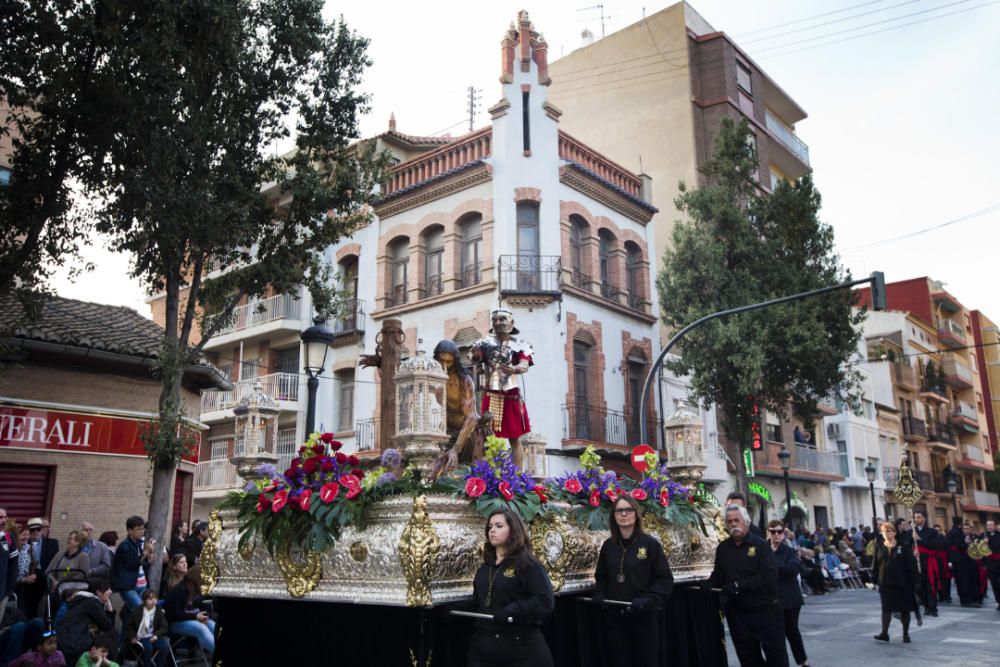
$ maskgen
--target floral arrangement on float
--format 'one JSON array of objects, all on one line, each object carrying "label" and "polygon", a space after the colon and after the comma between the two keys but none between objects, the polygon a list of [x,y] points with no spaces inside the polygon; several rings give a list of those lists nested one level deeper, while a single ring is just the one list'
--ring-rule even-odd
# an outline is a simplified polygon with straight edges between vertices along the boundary
[{"label": "floral arrangement on float", "polygon": [[469,500],[475,508],[476,512],[485,518],[499,509],[508,508],[515,512],[527,523],[550,509],[548,488],[536,483],[531,475],[520,470],[514,463],[509,443],[506,439],[490,436],[486,439],[484,459],[474,462],[472,466],[458,470],[456,475],[442,479],[439,483],[452,491],[459,497]]},{"label": "floral arrangement on float", "polygon": [[645,514],[650,514],[672,524],[681,525],[688,523],[697,525],[707,534],[699,509],[710,505],[711,501],[704,492],[693,490],[670,479],[666,465],[660,467],[656,453],[647,454],[647,471],[639,481],[601,467],[601,458],[592,445],[588,445],[579,458],[581,469],[567,473],[549,480],[548,485],[551,498],[569,503],[571,517],[582,527],[592,530],[604,530],[608,525],[610,513],[619,496],[627,494],[636,500]]}]

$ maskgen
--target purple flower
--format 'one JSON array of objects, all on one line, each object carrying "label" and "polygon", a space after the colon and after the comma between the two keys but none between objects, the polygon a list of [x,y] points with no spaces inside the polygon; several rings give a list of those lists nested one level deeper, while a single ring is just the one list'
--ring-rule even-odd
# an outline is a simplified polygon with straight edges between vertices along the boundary
[{"label": "purple flower", "polygon": [[[376,486],[380,487],[397,480],[396,475],[391,472],[386,472],[379,476],[376,481]],[[392,450],[386,450],[389,451],[394,451]]]},{"label": "purple flower", "polygon": [[382,466],[388,469],[395,469],[401,466],[402,463],[401,456],[398,450],[390,448],[385,450],[382,454],[381,461]]},{"label": "purple flower", "polygon": [[273,479],[280,478],[281,475],[273,464],[265,463],[257,466],[257,474],[268,479]]},{"label": "purple flower", "polygon": [[257,485],[252,482],[248,482],[244,489],[245,494],[246,493],[250,493],[257,490]]}]

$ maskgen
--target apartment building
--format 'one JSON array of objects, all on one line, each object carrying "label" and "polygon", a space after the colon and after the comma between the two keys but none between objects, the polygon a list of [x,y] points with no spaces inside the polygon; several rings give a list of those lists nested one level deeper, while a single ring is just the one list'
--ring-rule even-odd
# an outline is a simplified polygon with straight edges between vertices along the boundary
[{"label": "apartment building", "polygon": [[[588,137],[571,135],[562,129],[563,114],[547,99],[551,83],[545,42],[523,11],[502,39],[501,98],[490,108],[491,124],[461,137],[415,137],[399,132],[392,117],[388,131],[373,139],[393,154],[394,162],[375,207],[375,221],[327,250],[326,257],[350,297],[345,317],[329,324],[336,335],[318,390],[316,425],[336,432],[347,450],[378,457],[379,378],[373,369],[358,368],[360,354],[374,351],[377,333],[387,318],[402,321],[404,354],[431,350],[440,338],[454,339],[463,351],[489,332],[489,311],[499,305],[512,310],[521,338],[534,346],[534,367],[521,378],[533,431],[527,438],[545,449],[534,473],[551,475],[574,465],[583,446],[594,442],[610,467],[630,472],[626,453],[639,441],[639,421],[645,419],[657,444],[662,436],[657,411],[681,396],[668,387],[640,406],[641,386],[659,349],[654,291],[651,182],[648,176],[629,171],[590,146]],[[257,384],[278,402],[278,456],[286,463],[304,437],[306,387],[299,334],[313,322],[309,296],[302,291],[242,304],[232,325],[205,345],[209,358],[233,379],[235,390],[204,393],[200,419],[210,425],[195,481],[196,512],[204,512],[235,484],[233,406]],[[725,464],[712,453],[708,481],[725,479]]]},{"label": "apartment building", "polygon": [[[904,454],[919,484],[926,492],[924,507],[935,521],[945,527],[953,516],[963,515],[980,525],[1000,511],[997,495],[986,490],[984,471],[993,471],[984,389],[974,334],[972,313],[938,281],[922,277],[887,285],[888,313],[869,312],[865,325],[869,370],[883,382],[891,382],[893,395],[901,426],[900,434],[906,445]],[[890,515],[900,516],[903,508],[891,505],[887,509]],[[862,290],[863,300],[868,298],[868,290]]]},{"label": "apartment building", "polygon": [[974,310],[971,314],[976,356],[986,409],[986,433],[988,444],[984,442],[984,453],[994,458],[998,450],[998,434],[997,429],[1000,424],[1000,328],[980,310]]}]

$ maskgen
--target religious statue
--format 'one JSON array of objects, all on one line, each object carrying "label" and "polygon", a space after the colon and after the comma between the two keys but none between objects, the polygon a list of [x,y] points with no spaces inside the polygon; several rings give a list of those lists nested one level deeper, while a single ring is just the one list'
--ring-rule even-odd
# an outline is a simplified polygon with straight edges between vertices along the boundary
[{"label": "religious statue", "polygon": [[491,335],[474,343],[470,355],[474,363],[483,365],[486,376],[486,386],[482,401],[482,411],[492,413],[492,428],[496,435],[509,441],[514,462],[520,468],[523,464],[523,449],[519,438],[531,430],[529,419],[522,394],[518,385],[517,376],[525,374],[533,363],[531,346],[513,337],[520,333],[514,325],[513,313],[505,309],[497,309],[491,312]]},{"label": "religious statue", "polygon": [[435,462],[431,477],[435,480],[460,462],[466,463],[483,458],[485,438],[492,433],[488,427],[492,419],[488,414],[480,418],[475,403],[475,386],[472,377],[460,363],[458,346],[451,340],[445,339],[438,343],[433,352],[433,358],[438,361],[448,374],[446,389],[446,427],[450,440],[450,446]]}]

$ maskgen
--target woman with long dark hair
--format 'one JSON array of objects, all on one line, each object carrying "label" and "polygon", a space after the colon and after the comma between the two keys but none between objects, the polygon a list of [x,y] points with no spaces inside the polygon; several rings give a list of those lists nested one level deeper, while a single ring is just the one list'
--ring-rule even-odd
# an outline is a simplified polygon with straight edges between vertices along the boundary
[{"label": "woman with long dark hair", "polygon": [[539,562],[532,556],[527,531],[519,516],[507,508],[490,514],[485,529],[484,561],[477,572],[473,582],[475,607],[478,612],[492,615],[492,620],[479,620],[470,644],[467,667],[552,667],[552,658],[540,628],[542,622],[554,609],[554,595],[547,574]]},{"label": "woman with long dark hair", "polygon": [[[657,611],[672,594],[673,578],[666,556],[659,541],[643,531],[641,507],[632,496],[622,495],[616,499],[609,521],[610,538],[603,543],[596,566],[594,602],[606,609],[603,618],[607,641],[609,665],[628,667],[642,667],[659,664],[659,627]],[[612,604],[608,601],[627,602],[629,606]]]},{"label": "woman with long dark hair", "polygon": [[875,547],[873,572],[878,585],[881,601],[881,633],[873,637],[880,641],[889,641],[888,630],[893,613],[899,613],[903,629],[903,643],[910,643],[909,631],[910,612],[915,611],[915,595],[914,588],[918,580],[916,564],[911,543],[903,543],[897,540],[897,529],[891,522],[883,522],[880,526],[881,538]]},{"label": "woman with long dark hair", "polygon": [[785,527],[781,520],[770,520],[768,527],[768,536],[770,545],[774,553],[778,574],[778,601],[783,610],[784,618],[785,635],[797,665],[808,667],[809,664],[803,641],[798,625],[800,612],[804,603],[798,579],[802,569],[798,555],[785,541]]}]

